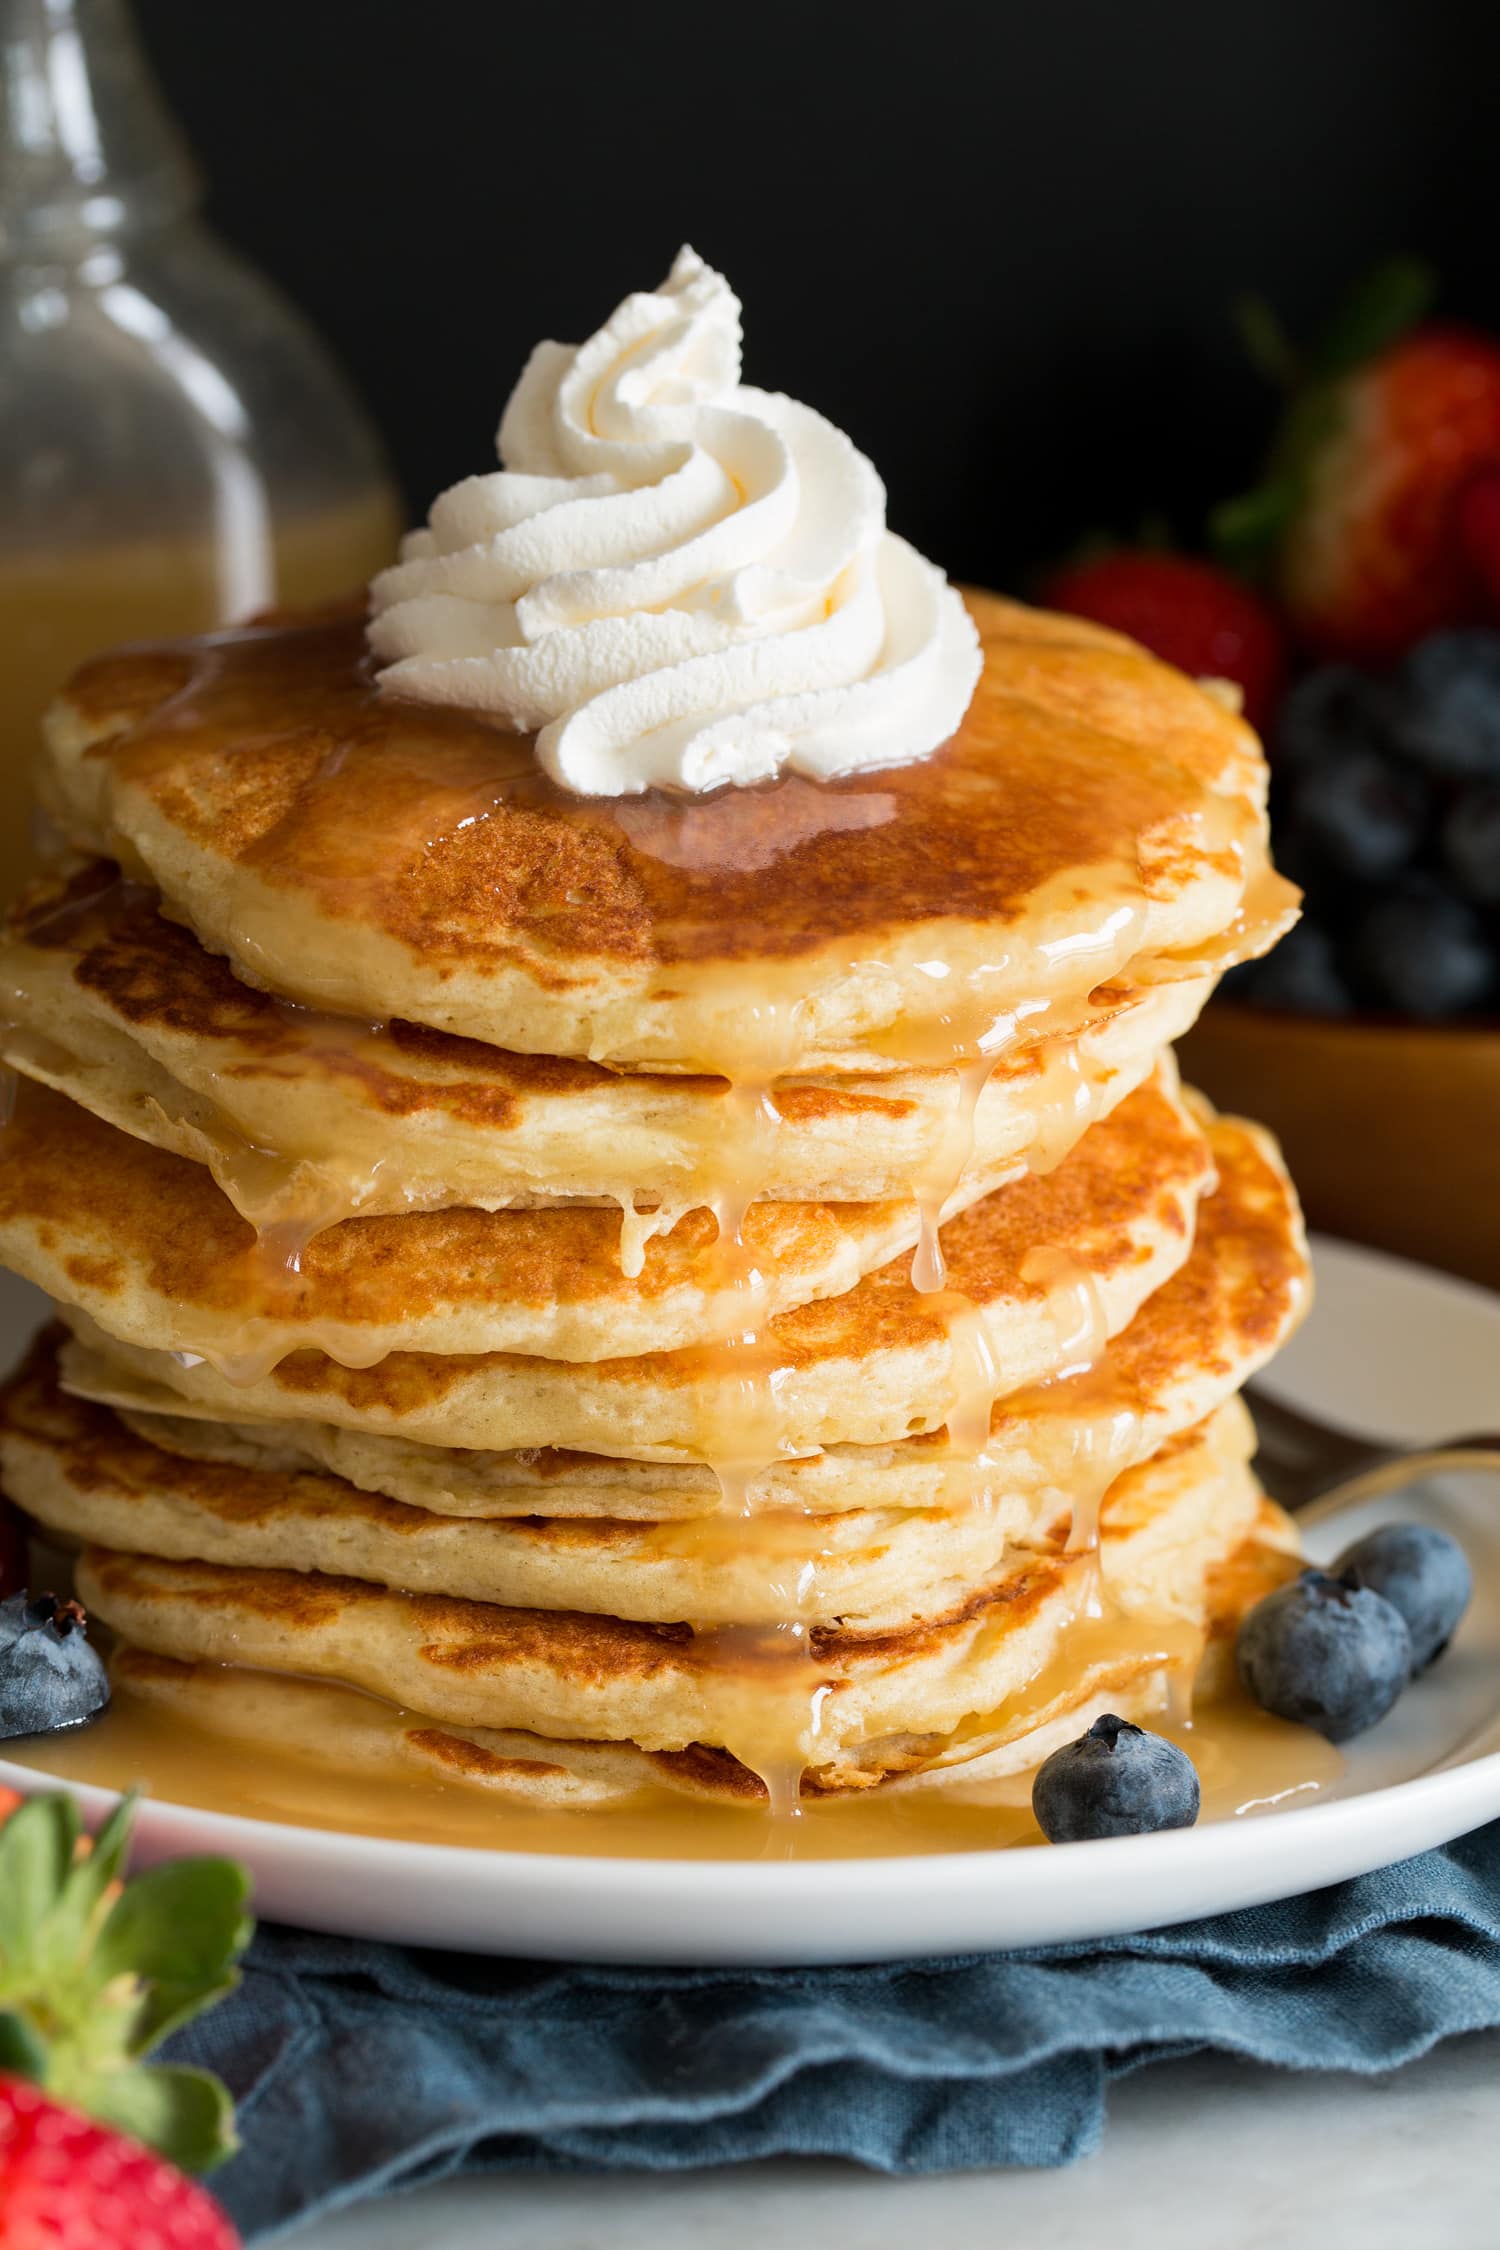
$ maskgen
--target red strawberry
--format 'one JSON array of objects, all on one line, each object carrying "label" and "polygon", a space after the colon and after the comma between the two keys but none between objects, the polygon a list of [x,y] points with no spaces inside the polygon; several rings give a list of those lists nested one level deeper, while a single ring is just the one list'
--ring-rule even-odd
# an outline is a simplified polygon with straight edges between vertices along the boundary
[{"label": "red strawberry", "polygon": [[1047,605],[1120,630],[1191,676],[1225,678],[1240,685],[1246,718],[1257,728],[1266,724],[1284,673],[1282,631],[1267,606],[1240,581],[1209,563],[1155,550],[1120,550],[1063,570],[1043,591]]},{"label": "red strawberry", "polygon": [[235,2147],[228,2091],[205,2071],[149,2059],[162,2040],[233,1986],[237,1958],[247,1940],[245,1869],[207,1858],[167,1862],[124,1881],[135,1803],[126,1799],[88,1840],[75,1801],[61,1792],[0,1805],[0,2250],[227,2250],[235,2238],[213,2205],[180,2176],[220,2162]]},{"label": "red strawberry", "polygon": [[1492,615],[1500,616],[1500,463],[1484,467],[1470,477],[1459,492],[1456,504],[1456,521],[1459,540],[1476,577],[1485,590]]},{"label": "red strawberry", "polygon": [[0,2250],[238,2250],[239,2238],[212,2198],[148,2149],[56,2103],[29,2082],[0,2079]]},{"label": "red strawberry", "polygon": [[1431,630],[1484,616],[1490,605],[1459,530],[1460,497],[1477,470],[1500,463],[1500,344],[1458,326],[1421,328],[1330,387],[1324,432],[1300,466],[1300,494],[1280,546],[1274,573],[1287,611],[1303,640],[1320,651],[1376,661],[1395,656]]},{"label": "red strawberry", "polygon": [[1279,596],[1295,634],[1314,652],[1381,664],[1435,630],[1489,615],[1500,576],[1500,501],[1484,501],[1484,483],[1500,466],[1500,341],[1457,325],[1420,324],[1432,297],[1432,276],[1418,261],[1396,257],[1353,287],[1308,352],[1293,348],[1268,306],[1252,300],[1239,309],[1250,354],[1289,396],[1262,486],[1215,512],[1214,549],[1235,567],[1260,571]]}]

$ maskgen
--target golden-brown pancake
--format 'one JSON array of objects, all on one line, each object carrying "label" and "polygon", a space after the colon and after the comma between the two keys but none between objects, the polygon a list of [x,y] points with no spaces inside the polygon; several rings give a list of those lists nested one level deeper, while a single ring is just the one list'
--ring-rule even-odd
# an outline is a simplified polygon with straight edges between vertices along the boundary
[{"label": "golden-brown pancake", "polygon": [[1243,915],[1250,950],[1287,919],[1290,890],[1270,891],[1264,869],[1264,767],[1252,734],[1212,697],[1114,634],[975,594],[985,674],[958,734],[930,760],[820,785],[795,776],[698,798],[575,799],[542,778],[530,743],[470,714],[402,701],[376,689],[358,620],[276,624],[103,657],[76,674],[48,720],[47,805],[76,847],[119,860],[252,983],[351,1016],[401,1017],[517,1050],[746,1075],[972,1055],[1019,1010],[1072,1009],[1129,966],[1150,979],[1183,970]]},{"label": "golden-brown pancake", "polygon": [[[1273,1141],[1259,1128],[1221,1117],[1207,1123],[1218,1186],[1199,1206],[1192,1254],[1175,1276],[1152,1294],[1094,1367],[1008,1395],[994,1406],[984,1471],[953,1458],[942,1431],[880,1447],[844,1446],[766,1467],[742,1496],[748,1509],[800,1510],[815,1518],[845,1510],[943,1509],[982,1484],[998,1510],[1048,1524],[1070,1510],[1081,1478],[1123,1472],[1220,1407],[1276,1352],[1308,1306],[1310,1275],[1297,1202]],[[171,1391],[146,1385],[70,1339],[63,1352],[66,1387],[122,1410],[128,1426],[153,1446],[252,1472],[323,1469],[364,1489],[446,1517],[606,1518],[635,1523],[678,1523],[709,1515],[723,1507],[718,1483],[707,1469],[685,1463],[639,1462],[542,1449],[520,1453],[467,1453],[317,1422],[227,1423],[186,1418]]]},{"label": "golden-brown pancake", "polygon": [[52,1536],[68,1545],[95,1544],[163,1557],[355,1577],[391,1588],[526,1608],[587,1610],[647,1622],[719,1625],[848,1624],[893,1631],[955,1607],[970,1585],[988,1581],[1018,1535],[1046,1536],[1052,1529],[1020,1495],[948,1511],[850,1510],[824,1519],[793,1510],[655,1524],[595,1518],[451,1518],[372,1495],[328,1474],[250,1468],[164,1450],[103,1409],[57,1387],[55,1344],[44,1342],[5,1394],[0,1415],[0,1470],[7,1495]]},{"label": "golden-brown pancake", "polygon": [[104,861],[34,887],[0,937],[0,1059],[133,1135],[207,1165],[242,1215],[260,1225],[308,1231],[348,1216],[468,1204],[488,1209],[569,1199],[608,1200],[633,1213],[621,1250],[626,1272],[638,1270],[641,1239],[671,1226],[682,1210],[723,1197],[727,1170],[766,1200],[862,1202],[919,1196],[936,1207],[968,1165],[982,1176],[1054,1160],[1147,1074],[1160,1050],[1188,1028],[1213,985],[1212,972],[1153,986],[1109,984],[1092,993],[1076,1038],[1019,1038],[984,1076],[985,1065],[783,1080],[751,1115],[723,1077],[615,1072],[585,1061],[511,1053],[408,1022],[366,1023],[292,1005],[248,985]]},{"label": "golden-brown pancake", "polygon": [[[391,1350],[373,1365],[352,1368],[322,1350],[298,1349],[237,1386],[203,1354],[231,1355],[242,1334],[242,1275],[204,1247],[201,1214],[180,1218],[171,1195],[125,1193],[121,1164],[104,1179],[39,1152],[0,1167],[0,1248],[9,1262],[63,1299],[68,1324],[88,1340],[107,1333],[110,1356],[221,1420],[308,1418],[443,1444],[505,1450],[539,1444],[615,1454],[725,1458],[742,1437],[750,1381],[774,1408],[775,1430],[753,1433],[761,1460],[836,1444],[883,1444],[944,1425],[982,1390],[986,1401],[1094,1354],[1189,1257],[1196,1206],[1215,1176],[1207,1136],[1164,1075],[1133,1094],[1051,1174],[1020,1179],[973,1205],[943,1230],[952,1296],[915,1291],[905,1259],[896,1259],[845,1293],[776,1316],[750,1348],[708,1346],[572,1364],[509,1352]],[[304,1260],[303,1297],[269,1338],[276,1350],[311,1332],[353,1355],[352,1326],[363,1314],[366,1334],[421,1333],[423,1301],[411,1253],[351,1269],[343,1244],[363,1228],[421,1231],[452,1213],[350,1223],[316,1238]],[[440,1262],[432,1272],[446,1341],[460,1318],[482,1324],[486,1292],[504,1289],[491,1273],[452,1275]],[[175,1162],[135,1142],[125,1142],[148,1165]],[[504,1213],[493,1220],[588,1215]]]},{"label": "golden-brown pancake", "polygon": [[1121,1479],[1106,1501],[1100,1534],[1105,1615],[1092,1623],[1085,1614],[1096,1567],[1092,1556],[1051,1550],[1018,1556],[944,1615],[897,1634],[818,1628],[795,1664],[726,1660],[717,1640],[676,1625],[645,1626],[582,1613],[527,1610],[386,1591],[354,1579],[167,1561],[91,1547],[79,1563],[78,1590],[89,1607],[130,1644],[189,1663],[233,1654],[252,1668],[344,1682],[445,1723],[614,1742],[691,1757],[726,1752],[757,1773],[785,1759],[807,1764],[813,1788],[860,1787],[896,1771],[979,1765],[1098,1688],[1194,1673],[1209,1621],[1209,1577],[1252,1535],[1263,1503],[1246,1464],[1254,1436],[1243,1408],[1232,1407]]},{"label": "golden-brown pancake", "polygon": [[[640,1271],[627,1277],[617,1258],[618,1215],[590,1205],[488,1210],[459,1207],[345,1221],[297,1245],[295,1267],[278,1237],[258,1240],[204,1168],[118,1130],[46,1088],[25,1082],[0,1142],[0,1251],[51,1293],[77,1303],[128,1337],[252,1366],[314,1341],[349,1365],[369,1365],[399,1346],[448,1351],[509,1350],[570,1362],[672,1350],[744,1329],[748,1321],[841,1293],[917,1244],[922,1222],[915,1204],[754,1204],[742,1220],[742,1253],[759,1276],[753,1290],[738,1283],[710,1210],[698,1206],[644,1245]],[[955,1209],[986,1192],[985,1178],[971,1173],[955,1194]]]}]

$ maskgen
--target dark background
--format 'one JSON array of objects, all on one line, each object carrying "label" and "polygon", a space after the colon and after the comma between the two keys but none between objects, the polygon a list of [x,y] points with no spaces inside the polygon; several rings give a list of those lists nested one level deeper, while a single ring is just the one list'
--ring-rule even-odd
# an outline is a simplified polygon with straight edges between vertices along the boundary
[{"label": "dark background", "polygon": [[957,574],[1007,584],[1083,530],[1163,512],[1191,537],[1207,504],[1250,479],[1267,423],[1267,394],[1247,368],[1226,308],[1238,290],[1259,287],[1305,330],[1347,280],[1390,249],[1420,249],[1441,269],[1446,309],[1500,325],[1500,4],[1409,0],[884,0],[745,0],[731,8],[572,0],[137,0],[158,71],[208,173],[211,217],[304,306],[341,354],[387,434],[415,514],[453,477],[489,465],[500,406],[533,340],[581,340],[628,289],[658,282],[683,238],[726,272],[746,303],[747,378],[804,398],[847,428],[886,476],[892,522]]}]

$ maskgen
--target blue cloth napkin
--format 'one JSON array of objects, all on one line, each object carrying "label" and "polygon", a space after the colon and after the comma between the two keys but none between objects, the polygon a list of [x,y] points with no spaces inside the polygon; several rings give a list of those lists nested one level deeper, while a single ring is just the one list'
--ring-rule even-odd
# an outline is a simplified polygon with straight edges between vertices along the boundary
[{"label": "blue cloth napkin", "polygon": [[1110,2079],[1152,2061],[1206,2048],[1285,2067],[1384,2072],[1459,2032],[1500,2025],[1500,1822],[1441,1850],[1288,1902],[1127,1938],[933,1962],[804,1971],[691,1971],[529,1963],[396,1948],[264,1927],[239,1993],[176,2040],[174,2054],[217,2069],[237,2095],[243,2148],[212,2182],[252,2241],[371,2196],[457,2174],[510,2168],[668,2170],[782,2154],[838,2156],[893,2173],[1065,2164],[1099,2144]]}]

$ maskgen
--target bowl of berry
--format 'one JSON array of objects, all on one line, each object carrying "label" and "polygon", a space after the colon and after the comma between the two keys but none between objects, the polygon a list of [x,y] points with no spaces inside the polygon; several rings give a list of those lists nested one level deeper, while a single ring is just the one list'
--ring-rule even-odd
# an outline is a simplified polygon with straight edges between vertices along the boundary
[{"label": "bowl of berry", "polygon": [[1211,558],[1124,547],[1058,572],[1042,598],[1125,631],[1192,674],[1234,681],[1272,764],[1271,827],[1278,866],[1304,890],[1303,920],[1266,959],[1234,970],[1184,1047],[1185,1069],[1222,1106],[1261,1115],[1281,1136],[1314,1225],[1500,1286],[1500,340],[1423,316],[1424,276],[1404,261],[1370,279],[1300,363],[1259,310],[1251,323],[1258,345],[1287,381],[1288,397],[1263,485],[1215,515]]}]

